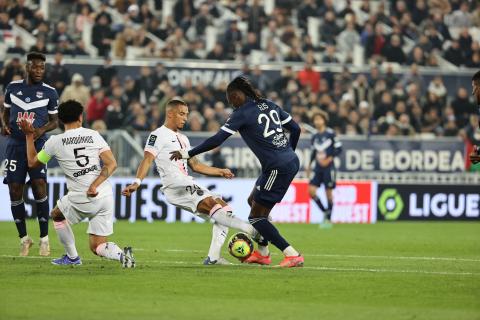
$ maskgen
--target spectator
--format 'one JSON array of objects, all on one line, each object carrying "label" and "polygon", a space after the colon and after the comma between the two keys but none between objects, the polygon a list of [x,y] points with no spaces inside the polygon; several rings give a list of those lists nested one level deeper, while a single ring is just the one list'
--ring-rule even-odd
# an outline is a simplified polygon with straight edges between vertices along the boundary
[{"label": "spectator", "polygon": [[10,19],[14,20],[16,19],[18,15],[22,15],[25,20],[29,21],[33,19],[33,11],[30,9],[25,5],[26,1],[24,0],[16,0],[17,5],[13,7],[10,9],[9,14]]},{"label": "spectator", "polygon": [[100,88],[94,92],[94,95],[90,99],[86,108],[87,114],[87,122],[90,124],[97,120],[103,120],[105,116],[106,108],[110,105],[110,101],[105,95],[104,89]]},{"label": "spectator", "polygon": [[402,64],[406,62],[406,58],[402,48],[400,38],[396,35],[395,35],[390,38],[390,43],[384,46],[382,50],[382,54],[386,59],[387,61]]},{"label": "spectator", "polygon": [[98,50],[98,56],[105,56],[109,53],[111,46],[112,41],[113,43],[114,36],[113,32],[112,32],[108,23],[108,19],[105,15],[101,15],[100,17],[93,27],[92,32],[92,43]]},{"label": "spectator", "polygon": [[226,56],[224,52],[224,48],[222,44],[218,43],[216,43],[215,46],[212,51],[209,52],[206,57],[207,60],[225,60],[226,58]]},{"label": "spectator", "polygon": [[236,20],[234,20],[230,22],[229,28],[225,33],[223,39],[224,48],[226,48],[226,53],[229,58],[233,59],[238,47],[240,46],[242,39],[242,34],[240,30],[238,29],[238,25]]},{"label": "spectator", "polygon": [[476,112],[476,108],[469,100],[469,95],[467,89],[463,87],[458,88],[456,97],[451,103],[454,112],[458,127],[463,128],[468,122],[470,115]]},{"label": "spectator", "polygon": [[335,40],[337,36],[340,32],[340,28],[338,26],[336,22],[336,19],[334,11],[327,11],[325,15],[325,18],[323,23],[320,27],[320,29],[319,33],[322,41],[323,41],[330,44],[335,44]]},{"label": "spectator", "polygon": [[13,47],[8,48],[7,53],[8,54],[15,54],[20,55],[22,56],[26,54],[26,50],[23,47],[23,42],[22,37],[18,36],[15,39],[15,46]]},{"label": "spectator", "polygon": [[352,55],[356,45],[359,45],[360,41],[360,37],[355,29],[353,22],[348,22],[345,30],[340,33],[337,40],[338,42],[338,46],[339,50],[347,55],[347,61],[352,61]]},{"label": "spectator", "polygon": [[308,18],[317,16],[318,12],[317,8],[314,1],[312,0],[304,0],[303,3],[298,10],[297,14],[297,18],[299,23],[299,27],[303,29],[303,30],[307,30],[307,26]]},{"label": "spectator", "polygon": [[247,35],[247,40],[246,44],[244,44],[241,50],[241,54],[246,56],[250,54],[252,50],[259,50],[261,49],[256,34],[252,32],[249,32]]},{"label": "spectator", "polygon": [[319,91],[319,85],[321,76],[320,73],[314,70],[313,69],[311,64],[307,62],[305,65],[304,69],[298,72],[298,79],[301,85],[306,87],[310,87],[311,91],[315,93]]},{"label": "spectator", "polygon": [[82,75],[76,72],[72,77],[72,83],[64,88],[65,89],[60,97],[60,102],[64,102],[68,100],[75,100],[81,103],[85,108],[89,102],[90,96],[90,91],[88,87],[84,85],[84,80]]},{"label": "spectator", "polygon": [[463,1],[459,9],[454,11],[449,18],[449,26],[453,28],[467,28],[471,26],[472,24],[471,15],[469,12],[469,6],[467,1]]},{"label": "spectator", "polygon": [[32,52],[37,52],[45,54],[49,54],[48,53],[44,39],[42,37],[38,37],[36,41],[35,45],[31,46],[29,51]]},{"label": "spectator", "polygon": [[105,88],[109,87],[112,79],[116,76],[118,72],[116,68],[117,67],[112,66],[112,59],[108,56],[106,57],[105,57],[103,66],[101,66],[96,70],[95,75],[99,76],[101,80],[101,86]]},{"label": "spectator", "polygon": [[446,60],[457,66],[464,64],[464,59],[462,50],[460,49],[460,45],[458,41],[458,40],[453,39],[455,40],[452,40],[450,48],[445,52],[444,57]]},{"label": "spectator", "polygon": [[64,65],[63,59],[63,55],[61,52],[57,52],[54,57],[54,63],[50,67],[47,72],[46,78],[50,83],[57,91],[58,95],[61,96],[64,89],[66,85],[70,84],[70,77],[68,69]]}]

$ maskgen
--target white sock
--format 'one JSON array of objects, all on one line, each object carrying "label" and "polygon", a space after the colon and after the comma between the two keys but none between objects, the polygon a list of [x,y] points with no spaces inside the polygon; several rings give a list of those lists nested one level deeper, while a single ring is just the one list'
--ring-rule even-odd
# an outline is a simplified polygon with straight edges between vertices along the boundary
[{"label": "white sock", "polygon": [[120,258],[123,253],[123,250],[118,247],[114,242],[107,242],[101,244],[97,246],[96,251],[97,255],[108,259],[120,261]]},{"label": "white sock", "polygon": [[42,242],[48,242],[49,240],[48,235],[44,236],[46,237],[41,237],[40,240]]},{"label": "white sock", "polygon": [[268,256],[270,253],[268,247],[269,246],[264,246],[258,245],[258,249],[259,253],[263,256]]},{"label": "white sock", "polygon": [[220,258],[221,252],[222,247],[225,242],[226,238],[228,234],[228,227],[221,225],[217,223],[214,223],[212,229],[212,237],[211,244],[209,249],[208,256],[212,262],[213,261],[217,260]]},{"label": "white sock", "polygon": [[230,212],[226,212],[222,207],[211,214],[211,218],[220,224],[227,227],[236,229],[244,232],[248,234],[253,237],[257,236],[257,231],[251,224],[236,217]]},{"label": "white sock", "polygon": [[283,250],[284,255],[287,256],[298,256],[299,254],[300,253],[296,251],[292,246],[288,246],[285,250]]},{"label": "white sock", "polygon": [[66,220],[58,222],[54,220],[54,227],[56,230],[59,240],[62,244],[68,257],[72,259],[78,257],[78,253],[75,244],[75,238],[72,230],[69,224]]}]

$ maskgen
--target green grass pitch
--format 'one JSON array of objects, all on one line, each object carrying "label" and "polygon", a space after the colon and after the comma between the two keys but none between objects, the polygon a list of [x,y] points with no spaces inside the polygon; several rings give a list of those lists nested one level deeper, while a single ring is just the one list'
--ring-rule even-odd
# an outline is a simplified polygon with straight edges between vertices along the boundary
[{"label": "green grass pitch", "polygon": [[[201,266],[210,242],[211,228],[209,224],[115,223],[115,235],[111,239],[122,246],[129,244],[136,248],[137,268],[123,270],[118,263],[101,259],[89,253],[85,223],[74,226],[78,250],[85,264],[74,267],[59,267],[50,264],[50,258],[38,258],[38,227],[35,221],[29,221],[28,227],[36,242],[28,258],[18,258],[18,240],[13,222],[0,222],[0,319],[115,319],[390,319],[480,319],[480,223],[379,223],[375,225],[336,225],[330,230],[319,229],[318,225],[278,225],[282,234],[305,255],[305,268],[283,269],[238,264],[225,250],[224,256],[237,264],[231,266]],[[52,257],[60,256],[63,251],[51,227]],[[272,248],[274,265],[282,259],[277,249]]]}]

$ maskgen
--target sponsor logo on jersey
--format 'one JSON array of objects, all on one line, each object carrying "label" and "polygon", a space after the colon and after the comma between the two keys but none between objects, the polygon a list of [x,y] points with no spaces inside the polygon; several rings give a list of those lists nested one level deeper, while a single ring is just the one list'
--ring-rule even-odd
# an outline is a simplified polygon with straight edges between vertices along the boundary
[{"label": "sponsor logo on jersey", "polygon": [[20,121],[25,119],[26,120],[31,123],[33,123],[35,119],[35,112],[18,112],[16,122],[19,123]]},{"label": "sponsor logo on jersey", "polygon": [[43,98],[44,94],[43,92],[39,91],[36,92],[36,97],[40,99],[41,98]]},{"label": "sponsor logo on jersey", "polygon": [[94,165],[88,168],[83,169],[74,173],[73,176],[76,177],[77,177],[85,175],[90,172],[95,172],[93,171],[99,170],[97,166],[98,165]]}]

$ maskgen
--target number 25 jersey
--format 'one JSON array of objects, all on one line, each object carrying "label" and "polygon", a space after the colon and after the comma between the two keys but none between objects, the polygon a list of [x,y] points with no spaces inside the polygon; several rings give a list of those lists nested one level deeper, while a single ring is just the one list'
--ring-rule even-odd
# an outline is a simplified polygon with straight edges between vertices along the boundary
[{"label": "number 25 jersey", "polygon": [[246,104],[236,109],[221,129],[233,135],[237,130],[247,145],[257,157],[261,164],[263,171],[283,166],[297,157],[291,146],[288,138],[282,126],[291,121],[292,117],[277,105],[271,101],[265,99],[260,101],[249,100]]},{"label": "number 25 jersey", "polygon": [[[98,132],[87,128],[78,128],[66,131],[62,134],[51,136],[46,142],[43,149],[38,157],[40,161],[45,163],[52,157],[56,158],[66,177],[69,192],[86,192],[91,184],[99,175],[101,171],[100,158],[101,153],[110,149],[107,143]],[[99,197],[112,194],[111,184],[107,180],[98,187]],[[48,158],[43,159],[44,156]]]}]

